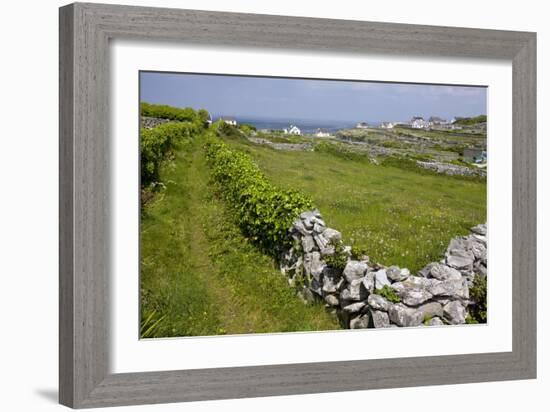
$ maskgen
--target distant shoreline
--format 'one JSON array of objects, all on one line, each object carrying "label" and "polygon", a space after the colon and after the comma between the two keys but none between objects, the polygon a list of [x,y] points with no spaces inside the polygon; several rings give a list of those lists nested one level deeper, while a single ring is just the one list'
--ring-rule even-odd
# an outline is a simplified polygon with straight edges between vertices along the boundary
[{"label": "distant shoreline", "polygon": [[[249,124],[255,127],[259,130],[265,129],[272,130],[282,130],[289,127],[291,124],[297,126],[301,131],[303,133],[307,134],[316,133],[318,129],[325,130],[329,132],[335,132],[339,130],[355,128],[357,122],[337,121],[319,121],[309,120],[289,119],[289,121],[268,119],[255,119],[234,117],[239,124]],[[378,122],[368,122],[373,127],[377,127],[382,123]],[[216,121],[217,117],[214,118]]]}]

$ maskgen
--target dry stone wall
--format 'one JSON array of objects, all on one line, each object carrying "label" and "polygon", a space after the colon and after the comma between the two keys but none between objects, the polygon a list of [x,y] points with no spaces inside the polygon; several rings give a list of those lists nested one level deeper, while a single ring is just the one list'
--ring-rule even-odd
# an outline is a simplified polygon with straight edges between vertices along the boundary
[{"label": "dry stone wall", "polygon": [[486,177],[487,173],[485,169],[481,168],[476,168],[476,169],[464,166],[454,165],[454,164],[438,162],[434,161],[427,162],[421,161],[417,161],[417,165],[422,168],[434,171],[441,174],[453,175],[470,176],[475,176]]},{"label": "dry stone wall", "polygon": [[161,118],[142,116],[140,116],[140,121],[141,127],[148,129],[151,129],[165,123],[173,122],[173,120]]},{"label": "dry stone wall", "polygon": [[428,264],[416,274],[411,274],[408,269],[395,266],[387,267],[370,261],[366,255],[358,259],[352,258],[351,247],[343,245],[341,235],[337,230],[327,227],[319,211],[315,209],[301,214],[294,222],[289,232],[293,245],[285,250],[280,257],[280,269],[291,285],[298,287],[300,295],[307,301],[322,299],[328,307],[335,311],[344,327],[353,329],[364,328],[409,327],[454,324],[464,324],[471,304],[469,290],[476,273],[486,277],[487,270],[486,243],[486,224],[481,224],[472,228],[469,235],[452,239],[442,260]]}]

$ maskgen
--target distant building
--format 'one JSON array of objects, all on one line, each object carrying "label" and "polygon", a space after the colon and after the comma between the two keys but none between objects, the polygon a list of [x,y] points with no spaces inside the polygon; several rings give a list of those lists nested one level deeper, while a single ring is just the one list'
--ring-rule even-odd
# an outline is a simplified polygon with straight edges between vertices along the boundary
[{"label": "distant building", "polygon": [[318,128],[315,134],[316,137],[329,137],[330,135],[330,134],[326,129],[322,129]]},{"label": "distant building", "polygon": [[463,160],[467,162],[474,163],[485,163],[487,160],[487,152],[483,150],[474,148],[466,148],[463,152]]},{"label": "distant building", "polygon": [[387,129],[393,129],[395,125],[394,123],[390,122],[383,122],[380,124],[380,128]]},{"label": "distant building", "polygon": [[447,120],[441,118],[436,116],[431,116],[428,121],[433,125],[443,125],[448,123]]},{"label": "distant building", "polygon": [[297,135],[301,135],[301,131],[298,127],[294,125],[290,125],[288,129],[284,129],[284,133],[287,134]]},{"label": "distant building", "polygon": [[235,118],[231,117],[220,117],[220,121],[221,120],[225,123],[229,125],[236,126],[237,126],[237,120]]},{"label": "distant building", "polygon": [[366,122],[360,122],[356,124],[356,128],[361,129],[366,129],[370,127],[368,123]]},{"label": "distant building", "polygon": [[412,118],[409,123],[410,127],[418,129],[426,128],[429,127],[430,123],[425,120],[423,119],[425,118],[418,116],[416,116]]},{"label": "distant building", "polygon": [[208,126],[212,125],[212,118],[210,114],[208,114],[208,118],[207,118],[206,122],[208,125]]}]

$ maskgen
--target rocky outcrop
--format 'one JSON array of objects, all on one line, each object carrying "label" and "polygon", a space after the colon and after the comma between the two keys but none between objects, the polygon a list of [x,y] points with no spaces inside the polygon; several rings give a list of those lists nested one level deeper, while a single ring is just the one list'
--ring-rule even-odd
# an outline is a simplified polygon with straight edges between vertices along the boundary
[{"label": "rocky outcrop", "polygon": [[306,300],[323,300],[328,308],[335,311],[344,327],[353,329],[366,328],[404,327],[465,324],[469,306],[469,289],[476,273],[486,277],[487,269],[486,238],[486,224],[473,227],[470,235],[451,239],[442,261],[429,263],[416,274],[411,274],[408,269],[395,266],[386,267],[369,261],[367,255],[357,259],[352,258],[351,248],[343,245],[340,232],[327,227],[318,209],[302,213],[294,222],[289,232],[293,245],[283,252],[280,258],[280,269],[291,285],[298,287],[300,295]]}]

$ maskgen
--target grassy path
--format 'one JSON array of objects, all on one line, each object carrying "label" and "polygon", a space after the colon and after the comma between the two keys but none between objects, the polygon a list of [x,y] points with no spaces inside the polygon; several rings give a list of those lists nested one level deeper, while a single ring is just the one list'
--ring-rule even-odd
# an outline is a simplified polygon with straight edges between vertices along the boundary
[{"label": "grassy path", "polygon": [[176,153],[176,158],[163,171],[162,179],[167,187],[142,214],[141,229],[141,270],[142,320],[146,321],[142,328],[147,337],[185,336],[339,329],[338,322],[320,305],[304,305],[274,266],[272,259],[262,254],[241,235],[224,206],[212,193],[208,181],[208,171],[199,140],[189,143]]}]

